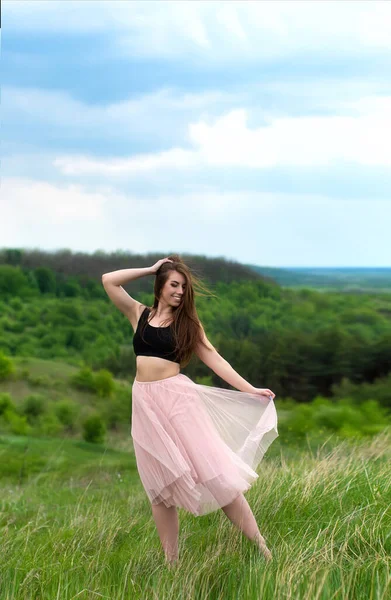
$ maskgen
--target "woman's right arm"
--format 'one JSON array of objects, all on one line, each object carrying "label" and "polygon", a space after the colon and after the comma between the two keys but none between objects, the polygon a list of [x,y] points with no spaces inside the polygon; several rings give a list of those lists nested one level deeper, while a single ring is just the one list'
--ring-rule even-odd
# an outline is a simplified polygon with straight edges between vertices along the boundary
[{"label": "woman's right arm", "polygon": [[131,281],[139,278],[143,276],[150,275],[154,274],[153,267],[147,267],[143,268],[139,268],[123,269],[103,274],[102,277],[102,282],[117,286],[123,285]]},{"label": "woman's right arm", "polygon": [[122,286],[129,282],[144,276],[151,275],[154,273],[151,267],[141,268],[123,269],[103,274],[102,277],[102,284],[108,296],[121,312],[131,321],[132,325],[138,321],[141,303],[136,300],[129,295]]},{"label": "woman's right arm", "polygon": [[133,298],[124,290],[122,286],[129,282],[144,276],[150,275],[154,275],[163,263],[170,260],[166,258],[158,261],[151,267],[124,269],[102,274],[102,283],[106,292],[112,301],[117,307],[131,322],[134,327],[137,323],[139,316],[139,311],[142,304]]}]

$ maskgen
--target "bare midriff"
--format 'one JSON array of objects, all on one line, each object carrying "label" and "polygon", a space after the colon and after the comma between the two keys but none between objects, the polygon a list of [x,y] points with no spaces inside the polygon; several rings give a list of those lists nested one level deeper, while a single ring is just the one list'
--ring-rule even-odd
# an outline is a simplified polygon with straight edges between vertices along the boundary
[{"label": "bare midriff", "polygon": [[142,382],[154,381],[167,378],[172,377],[180,373],[180,365],[178,363],[157,357],[143,356],[136,356],[136,363],[137,369],[135,379]]}]

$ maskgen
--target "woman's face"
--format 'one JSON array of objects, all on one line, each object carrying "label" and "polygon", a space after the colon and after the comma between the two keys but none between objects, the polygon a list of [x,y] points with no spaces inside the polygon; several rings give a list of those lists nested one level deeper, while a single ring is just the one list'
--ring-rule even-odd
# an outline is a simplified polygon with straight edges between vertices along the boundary
[{"label": "woman's face", "polygon": [[185,292],[186,286],[186,280],[184,276],[180,273],[176,271],[170,271],[168,278],[163,287],[161,293],[160,300],[164,302],[173,307],[179,306],[183,298]]}]

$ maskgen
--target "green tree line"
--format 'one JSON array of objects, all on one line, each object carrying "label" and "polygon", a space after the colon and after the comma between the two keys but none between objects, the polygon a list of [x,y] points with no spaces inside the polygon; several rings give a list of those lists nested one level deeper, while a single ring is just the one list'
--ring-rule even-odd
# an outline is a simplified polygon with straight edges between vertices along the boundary
[{"label": "green tree line", "polygon": [[[257,387],[270,387],[278,396],[289,397],[301,402],[308,402],[318,394],[330,397],[333,388],[345,379],[355,385],[370,384],[389,375],[391,368],[391,296],[370,294],[353,295],[334,292],[322,293],[308,289],[298,290],[284,289],[260,278],[254,280],[218,281],[211,287],[216,297],[197,297],[197,309],[208,336],[218,350],[240,374]],[[90,285],[45,267],[24,270],[20,266],[0,265],[0,350],[11,356],[31,356],[48,359],[58,358],[75,365],[86,365],[94,369],[107,369],[117,377],[133,377],[135,373],[135,359],[132,346],[133,329],[129,322],[107,298],[100,281],[91,279]],[[209,377],[210,383],[222,386],[227,385],[195,357],[184,371],[191,377]],[[147,291],[137,291],[136,285],[127,286],[128,292],[145,304],[153,304],[152,278],[145,278],[150,287]]]}]

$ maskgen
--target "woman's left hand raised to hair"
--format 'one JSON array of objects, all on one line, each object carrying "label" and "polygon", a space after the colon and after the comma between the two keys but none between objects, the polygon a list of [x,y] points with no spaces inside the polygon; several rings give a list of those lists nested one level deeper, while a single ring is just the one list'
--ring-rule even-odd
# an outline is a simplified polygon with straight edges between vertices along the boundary
[{"label": "woman's left hand raised to hair", "polygon": [[269,398],[274,401],[275,395],[270,389],[266,388],[255,388],[254,386],[253,391],[249,392],[251,393],[268,397]]}]

